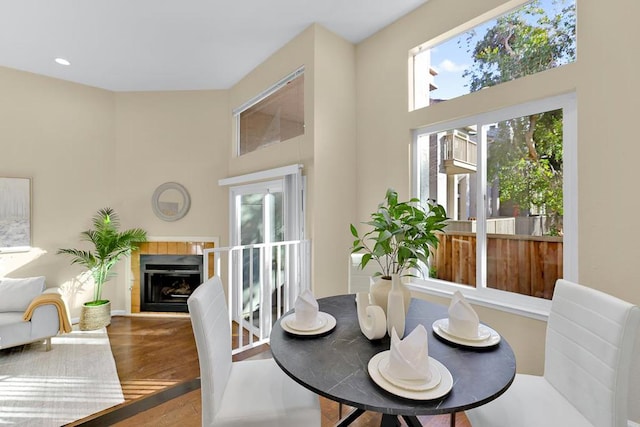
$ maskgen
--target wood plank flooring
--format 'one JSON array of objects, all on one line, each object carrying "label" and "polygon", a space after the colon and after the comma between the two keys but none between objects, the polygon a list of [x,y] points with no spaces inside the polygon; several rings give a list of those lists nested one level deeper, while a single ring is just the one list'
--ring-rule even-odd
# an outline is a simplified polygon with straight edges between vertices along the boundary
[{"label": "wood plank flooring", "polygon": [[[185,427],[201,425],[201,411],[200,388],[194,389],[198,382],[193,380],[199,376],[199,368],[195,343],[190,320],[187,316],[182,317],[114,316],[111,324],[107,329],[115,361],[125,397],[125,403],[84,420],[70,424],[74,426],[111,425],[120,427],[147,426],[151,427],[180,425]],[[332,427],[339,420],[337,403],[320,397],[322,416],[322,427]],[[351,425],[355,427],[380,426],[381,414],[366,412]],[[424,427],[444,427],[450,425],[450,417],[446,416],[419,416]],[[234,356],[234,360],[270,356],[267,345],[262,348]],[[471,427],[464,414],[457,414],[456,427]],[[343,406],[343,417],[351,409]],[[107,421],[118,418],[117,422]]]}]

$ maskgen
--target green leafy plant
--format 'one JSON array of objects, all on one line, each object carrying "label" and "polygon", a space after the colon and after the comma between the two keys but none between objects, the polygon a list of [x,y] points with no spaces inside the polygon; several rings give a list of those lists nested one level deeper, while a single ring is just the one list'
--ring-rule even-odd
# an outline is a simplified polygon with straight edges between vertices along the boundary
[{"label": "green leafy plant", "polygon": [[385,196],[385,201],[380,204],[375,212],[371,214],[371,221],[363,223],[374,228],[360,237],[354,224],[350,225],[351,233],[355,238],[352,249],[352,253],[364,252],[359,267],[363,269],[372,260],[377,262],[381,270],[373,275],[388,278],[393,274],[403,275],[406,271],[415,268],[422,273],[422,267],[427,265],[431,248],[437,248],[439,242],[436,232],[443,231],[447,219],[445,210],[441,205],[429,203],[426,210],[421,207],[419,199],[414,198],[404,202],[399,202],[397,192],[392,189],[388,189]]},{"label": "green leafy plant", "polygon": [[90,229],[81,233],[81,240],[91,242],[94,248],[90,251],[77,249],[59,249],[57,253],[71,255],[72,259],[71,263],[85,266],[90,272],[95,282],[94,299],[86,305],[99,305],[107,303],[107,300],[102,300],[102,292],[103,286],[113,275],[112,269],[121,258],[130,255],[132,251],[138,248],[138,244],[147,240],[146,231],[136,228],[123,231],[119,231],[120,222],[117,213],[112,209],[107,207],[99,210],[92,220],[94,229]]}]

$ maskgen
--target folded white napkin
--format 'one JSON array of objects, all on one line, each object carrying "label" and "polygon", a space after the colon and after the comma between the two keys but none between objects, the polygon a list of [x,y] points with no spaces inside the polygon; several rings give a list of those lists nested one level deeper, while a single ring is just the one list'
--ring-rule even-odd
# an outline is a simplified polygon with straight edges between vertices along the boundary
[{"label": "folded white napkin", "polygon": [[411,333],[401,340],[394,329],[392,330],[389,363],[387,369],[387,373],[392,377],[401,380],[420,380],[429,381],[431,377],[428,354],[428,335],[424,326],[419,324]]},{"label": "folded white napkin", "polygon": [[294,308],[295,314],[295,321],[297,326],[308,328],[315,326],[319,309],[317,301],[310,290],[304,290],[298,297],[295,302]]},{"label": "folded white napkin", "polygon": [[463,338],[474,338],[478,336],[479,318],[475,311],[460,292],[456,291],[453,296],[452,300],[448,309],[449,318],[448,327],[449,332],[454,335]]}]

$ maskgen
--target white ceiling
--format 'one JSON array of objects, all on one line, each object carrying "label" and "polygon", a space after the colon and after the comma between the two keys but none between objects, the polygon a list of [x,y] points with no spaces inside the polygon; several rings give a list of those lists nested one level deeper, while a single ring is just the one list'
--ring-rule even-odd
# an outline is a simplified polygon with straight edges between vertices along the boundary
[{"label": "white ceiling", "polygon": [[[229,88],[272,54],[314,22],[320,24],[356,44],[428,0],[0,0],[0,65],[115,91],[143,91],[221,89]],[[53,61],[58,56],[71,61],[71,66],[60,66]]]}]

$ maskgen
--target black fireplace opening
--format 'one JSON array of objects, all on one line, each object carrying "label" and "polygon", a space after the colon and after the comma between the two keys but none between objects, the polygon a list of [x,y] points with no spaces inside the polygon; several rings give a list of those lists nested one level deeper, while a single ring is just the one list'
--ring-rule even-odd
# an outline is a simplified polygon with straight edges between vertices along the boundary
[{"label": "black fireplace opening", "polygon": [[188,312],[187,299],[192,293],[203,281],[203,255],[140,255],[141,293],[141,311],[166,312]]}]

